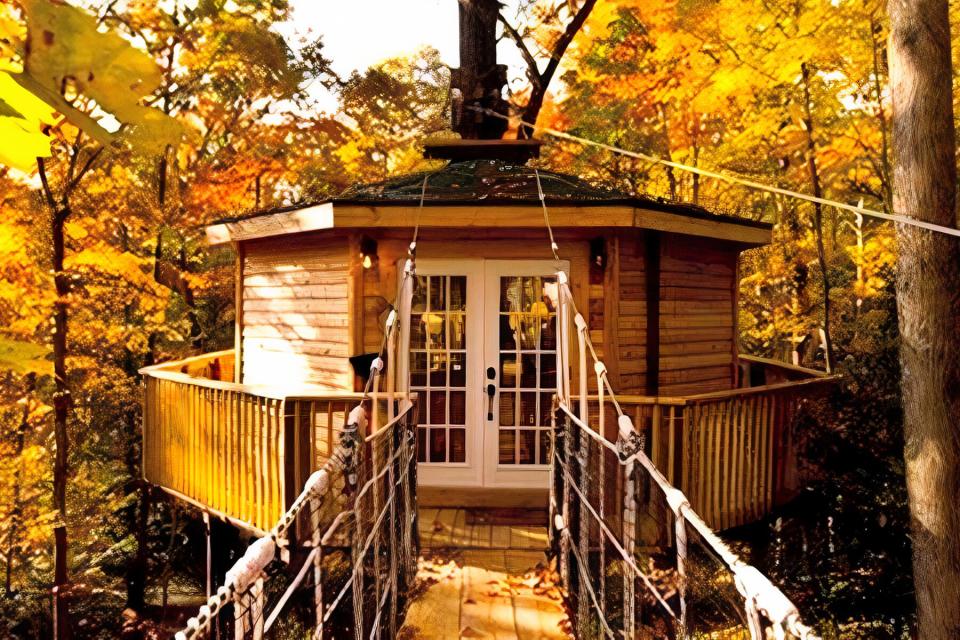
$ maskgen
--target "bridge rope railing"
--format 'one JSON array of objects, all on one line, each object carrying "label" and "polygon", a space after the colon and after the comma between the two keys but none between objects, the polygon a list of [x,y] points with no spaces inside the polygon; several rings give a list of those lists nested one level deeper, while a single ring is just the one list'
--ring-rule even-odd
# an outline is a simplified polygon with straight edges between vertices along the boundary
[{"label": "bridge rope railing", "polygon": [[321,469],[311,474],[301,493],[269,533],[253,542],[225,576],[224,583],[174,637],[178,640],[192,640],[224,633],[238,640],[252,640],[300,632],[314,639],[353,637],[357,640],[394,636],[403,614],[403,600],[415,577],[418,548],[416,529],[415,402],[407,402],[381,429],[367,435],[367,409],[360,405],[352,411],[337,448]]},{"label": "bridge rope railing", "polygon": [[[550,487],[551,537],[578,638],[696,637],[816,639],[813,630],[803,623],[797,607],[757,569],[740,559],[693,509],[684,493],[672,485],[648,457],[644,425],[637,425],[623,412],[608,379],[606,368],[591,342],[588,325],[576,307],[565,273],[557,273],[557,288],[544,293],[557,311],[558,335],[558,371]],[[571,374],[575,371],[576,390],[571,388]]]}]

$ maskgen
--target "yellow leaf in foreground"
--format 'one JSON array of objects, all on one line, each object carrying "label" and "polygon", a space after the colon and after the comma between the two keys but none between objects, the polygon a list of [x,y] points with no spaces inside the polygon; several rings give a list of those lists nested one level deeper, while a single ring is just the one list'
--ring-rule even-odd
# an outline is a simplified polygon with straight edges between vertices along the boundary
[{"label": "yellow leaf in foreground", "polygon": [[0,139],[3,143],[0,147],[0,163],[28,173],[34,171],[37,157],[50,157],[50,138],[42,132],[42,126],[55,123],[55,112],[51,107],[15,82],[9,73],[0,71]]}]

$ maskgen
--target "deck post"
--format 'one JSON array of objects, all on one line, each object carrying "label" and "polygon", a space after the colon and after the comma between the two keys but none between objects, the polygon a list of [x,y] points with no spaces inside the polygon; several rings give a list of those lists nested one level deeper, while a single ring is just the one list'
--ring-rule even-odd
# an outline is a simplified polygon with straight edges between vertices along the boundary
[{"label": "deck post", "polygon": [[354,509],[355,533],[351,546],[352,568],[354,579],[352,586],[355,640],[364,640],[363,596],[364,592],[364,559],[361,553],[364,543],[363,527],[362,498],[358,496],[358,471],[362,463],[361,458],[363,454],[365,426],[366,419],[363,406],[359,405],[351,411],[341,436],[341,445],[344,450],[344,474],[348,492],[354,494]]},{"label": "deck post", "polygon": [[[576,467],[578,471],[580,489],[583,495],[579,502],[578,533],[579,554],[584,565],[589,566],[590,537],[591,526],[589,509],[590,489],[590,475],[589,466],[590,438],[584,436],[582,430],[578,429],[579,438]],[[578,351],[579,418],[585,425],[589,425],[587,354],[586,344],[588,327],[582,315],[577,313],[574,320],[577,329]],[[587,589],[591,589],[589,571],[578,570],[578,617],[581,621],[588,619],[589,613],[588,600],[590,596]]]},{"label": "deck post", "polygon": [[[390,589],[389,603],[390,611],[390,638],[395,638],[397,633],[399,577],[397,559],[396,519],[397,511],[396,507],[397,503],[395,494],[398,462],[394,457],[397,450],[400,430],[399,425],[394,425],[389,436],[388,465],[388,493],[386,497],[389,501],[389,525],[389,583],[386,587]],[[390,407],[393,407],[393,394],[391,388],[389,400]],[[389,409],[391,416],[393,411]]]},{"label": "deck post", "polygon": [[[636,506],[634,462],[628,462],[624,467],[624,485],[625,489],[623,509],[623,542],[624,550],[629,557],[634,557],[636,526]],[[635,634],[635,577],[629,567],[624,564],[623,573],[623,617],[624,637],[633,638]]]},{"label": "deck post", "polygon": [[572,457],[572,433],[571,422],[568,416],[564,416],[563,423],[563,433],[562,437],[563,453],[562,458],[559,462],[563,488],[561,514],[563,528],[560,532],[561,548],[560,562],[561,576],[564,586],[569,589],[570,585],[570,503],[572,490],[570,486],[569,474],[565,472]]},{"label": "deck post", "polygon": [[680,627],[681,637],[686,637],[687,621],[686,582],[686,568],[687,544],[686,525],[682,507],[675,511],[676,566],[678,578],[678,590],[680,606]]},{"label": "deck post", "polygon": [[323,502],[322,496],[314,495],[310,500],[310,520],[311,542],[314,551],[313,556],[313,567],[315,618],[314,640],[320,640],[323,636],[323,620],[324,616],[323,603],[323,575],[322,571],[323,551],[320,512]]},{"label": "deck post", "polygon": [[[637,493],[636,464],[633,459],[633,455],[644,448],[643,437],[636,432],[634,424],[628,415],[621,415],[618,420],[618,432],[617,451],[623,464],[624,484],[622,531],[623,548],[628,558],[635,559],[637,511]],[[623,631],[626,638],[634,638],[636,626],[636,600],[635,596],[636,578],[631,568],[624,563],[623,568]]]},{"label": "deck post", "polygon": [[240,594],[235,598],[234,611],[235,622],[234,627],[234,634],[235,640],[262,640],[264,635],[264,580],[262,576],[256,579],[244,593]]}]

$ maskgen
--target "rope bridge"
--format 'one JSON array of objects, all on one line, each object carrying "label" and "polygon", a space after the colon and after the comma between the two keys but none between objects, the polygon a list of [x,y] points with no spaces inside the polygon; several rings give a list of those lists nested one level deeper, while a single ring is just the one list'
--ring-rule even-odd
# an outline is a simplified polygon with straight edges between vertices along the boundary
[{"label": "rope bridge", "polygon": [[[802,623],[796,606],[758,570],[738,559],[691,507],[684,493],[673,487],[647,456],[647,435],[657,424],[636,425],[621,409],[608,380],[606,369],[591,343],[587,323],[577,310],[564,272],[557,273],[557,289],[546,293],[558,310],[559,360],[550,489],[551,535],[578,638],[661,638],[665,637],[788,638],[815,639],[811,629]],[[571,373],[576,359],[577,394],[571,390]],[[595,396],[590,393],[591,381],[596,383]]]}]

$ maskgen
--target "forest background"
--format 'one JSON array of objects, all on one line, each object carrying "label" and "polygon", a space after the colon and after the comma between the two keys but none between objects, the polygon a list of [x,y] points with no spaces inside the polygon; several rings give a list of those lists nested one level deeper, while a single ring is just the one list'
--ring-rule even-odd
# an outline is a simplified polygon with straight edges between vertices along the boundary
[{"label": "forest background", "polygon": [[[434,50],[423,49],[342,78],[333,71],[320,38],[289,47],[276,28],[292,17],[286,1],[235,0],[192,3],[133,0],[84,4],[103,28],[121,34],[155,59],[162,77],[146,103],[173,118],[183,135],[179,145],[105,150],[98,141],[65,123],[54,132],[52,154],[30,170],[0,169],[0,619],[0,636],[49,636],[56,528],[68,532],[71,615],[79,637],[115,637],[121,625],[131,636],[148,632],[155,620],[174,614],[176,594],[202,591],[202,526],[195,512],[178,510],[142,485],[139,468],[141,365],[233,345],[233,254],[204,245],[202,226],[218,217],[333,196],[351,184],[432,168],[420,155],[424,140],[449,136],[448,69]],[[540,108],[530,109],[555,45],[582,2],[531,0],[503,17],[530,71],[511,82],[508,98],[525,119],[601,142],[841,201],[891,211],[891,161],[884,3],[873,0],[609,0],[595,4],[567,50]],[[803,426],[806,489],[793,506],[752,530],[733,533],[747,553],[833,636],[900,638],[911,632],[913,607],[893,284],[897,252],[891,225],[784,198],[756,194],[590,147],[547,137],[541,165],[634,193],[695,202],[717,212],[776,221],[773,245],[746,253],[741,269],[741,351],[823,367],[828,359],[845,380],[837,393],[812,407]],[[0,9],[1,69],[16,71],[24,19],[18,5],[5,0]],[[68,456],[57,460],[55,406],[68,395],[65,429]],[[312,84],[325,86],[338,100],[335,114],[317,111]],[[66,337],[62,376],[53,376],[57,332]],[[62,226],[62,270],[53,268],[59,249],[52,227]],[[53,476],[56,463],[66,471],[61,502]]]}]

